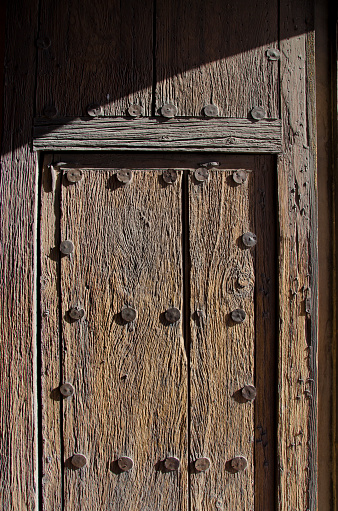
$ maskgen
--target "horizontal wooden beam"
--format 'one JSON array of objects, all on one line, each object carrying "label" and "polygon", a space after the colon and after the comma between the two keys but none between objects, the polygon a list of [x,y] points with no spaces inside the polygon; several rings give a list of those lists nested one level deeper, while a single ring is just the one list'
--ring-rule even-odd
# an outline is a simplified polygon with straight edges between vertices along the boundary
[{"label": "horizontal wooden beam", "polygon": [[183,151],[187,152],[204,151],[223,151],[239,153],[281,153],[281,120],[265,120],[254,122],[248,119],[230,119],[224,118],[214,119],[178,118],[166,120],[151,118],[134,119],[114,118],[65,118],[54,120],[36,119],[34,129],[34,139],[33,146],[35,150],[96,150],[132,150]]}]

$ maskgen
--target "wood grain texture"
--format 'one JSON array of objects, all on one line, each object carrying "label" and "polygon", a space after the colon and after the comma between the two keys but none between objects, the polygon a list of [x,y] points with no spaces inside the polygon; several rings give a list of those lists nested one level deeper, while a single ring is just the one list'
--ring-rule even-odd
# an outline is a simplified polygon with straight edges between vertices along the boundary
[{"label": "wood grain texture", "polygon": [[52,43],[48,49],[39,49],[39,59],[36,98],[38,115],[43,115],[45,105],[55,105],[60,115],[78,116],[86,114],[87,104],[96,103],[102,105],[104,115],[124,115],[130,105],[136,103],[142,105],[145,115],[151,115],[152,68],[153,62],[152,52],[153,44],[153,2],[149,0],[142,2],[98,0],[94,3],[90,1],[44,0],[41,4],[40,29],[39,38],[48,37]]},{"label": "wood grain texture", "polygon": [[7,2],[3,124],[1,155],[0,191],[2,212],[0,229],[1,247],[0,271],[1,277],[0,300],[1,304],[0,321],[1,348],[0,353],[1,374],[0,423],[0,508],[5,511],[35,511],[37,502],[37,433],[36,388],[35,297],[34,257],[37,155],[32,153],[28,144],[31,137],[36,62],[34,41],[37,32],[38,2],[34,0],[28,1]]},{"label": "wood grain texture", "polygon": [[[263,327],[267,320],[262,313],[262,302],[267,301],[266,296],[262,299],[274,263],[274,229],[271,220],[273,199],[272,194],[273,168],[270,158],[267,162],[251,159],[251,165],[242,167],[249,172],[248,181],[236,187],[232,177],[233,171],[212,171],[208,183],[198,183],[190,175],[189,196],[191,278],[191,449],[191,462],[203,455],[211,459],[211,469],[204,474],[192,472],[191,479],[192,510],[257,509],[273,509],[274,478],[273,473],[274,450],[273,445],[273,406],[275,390],[273,386],[273,350],[271,344],[274,327],[273,317],[274,289],[271,289],[270,302],[265,313],[271,307],[270,327]],[[257,386],[258,393],[256,405],[249,402],[240,402],[240,390],[248,384]],[[235,474],[229,470],[229,461],[238,454],[248,458],[248,467],[246,471]],[[256,232],[260,248],[245,248],[241,240],[242,234],[248,231]],[[247,317],[242,324],[236,324],[231,320],[230,313],[237,308],[245,309]],[[268,241],[273,246],[265,262],[260,259]],[[242,289],[238,283],[240,277],[248,282]],[[263,439],[265,453],[258,452],[263,447],[258,443]],[[262,368],[262,360],[265,354],[267,367]],[[265,461],[272,464],[268,467],[263,465]]]},{"label": "wood grain texture", "polygon": [[[174,186],[165,186],[160,171],[134,172],[132,184],[119,186],[114,171],[86,170],[82,181],[71,186],[64,177],[62,189],[61,239],[71,239],[75,246],[74,254],[63,257],[61,270],[64,379],[75,386],[75,395],[64,403],[65,508],[76,510],[106,509],[127,510],[143,509],[148,510],[187,509],[187,364],[181,321],[172,326],[165,322],[163,314],[168,307],[182,307],[181,202],[180,175]],[[135,462],[134,468],[129,473],[117,473],[116,460],[121,456],[130,456]],[[163,460],[168,456],[177,456],[181,461],[180,471],[170,473],[163,471]],[[119,313],[125,305],[137,309],[137,320],[132,324],[124,324]],[[88,457],[88,466],[77,471],[72,469],[71,458],[75,452],[81,452]],[[67,311],[76,305],[84,307],[87,316],[79,322],[71,322]]]},{"label": "wood grain texture", "polygon": [[278,35],[278,1],[256,0],[249,3],[244,0],[226,3],[221,0],[191,0],[183,2],[179,0],[156,0],[156,111],[165,103],[172,103],[176,105],[179,116],[201,116],[203,107],[209,104],[214,104],[218,107],[220,116],[246,118],[253,106],[261,106],[266,110],[268,117],[275,118],[279,116],[278,62],[270,62],[266,56],[266,48],[277,47]]},{"label": "wood grain texture", "polygon": [[155,119],[141,119],[137,120],[117,119],[79,119],[73,120],[71,118],[52,121],[40,120],[35,121],[34,138],[34,150],[125,150],[139,149],[146,150],[171,151],[181,151],[190,152],[222,149],[228,152],[245,153],[278,153],[281,149],[281,124],[279,120],[253,122],[247,119],[214,119],[206,120],[181,118],[163,122]]},{"label": "wood grain texture", "polygon": [[61,380],[60,367],[60,316],[59,312],[60,302],[59,290],[60,286],[60,258],[59,254],[60,236],[60,171],[51,167],[52,155],[46,155],[43,166],[41,183],[40,242],[41,269],[40,280],[41,343],[40,347],[41,367],[41,422],[42,456],[41,464],[42,474],[42,493],[41,498],[43,511],[57,511],[62,509],[62,467],[63,461],[61,457],[61,396],[59,390]]},{"label": "wood grain texture", "polygon": [[[278,443],[279,477],[278,506],[280,510],[305,509],[312,511],[317,509],[317,325],[318,318],[317,303],[317,208],[316,147],[314,108],[315,103],[314,86],[313,1],[281,3],[281,51],[283,58],[281,65],[281,81],[283,136],[283,151],[278,163],[279,223],[279,287],[280,291],[279,306],[279,410]],[[291,37],[293,29],[296,36]]]}]

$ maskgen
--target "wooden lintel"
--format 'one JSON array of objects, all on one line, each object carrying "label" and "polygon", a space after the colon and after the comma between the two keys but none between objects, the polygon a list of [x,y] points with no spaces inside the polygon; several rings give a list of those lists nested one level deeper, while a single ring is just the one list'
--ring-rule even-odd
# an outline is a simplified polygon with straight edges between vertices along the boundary
[{"label": "wooden lintel", "polygon": [[257,122],[247,119],[238,119],[222,118],[206,120],[198,118],[177,118],[165,121],[154,118],[145,118],[134,120],[116,118],[64,118],[53,120],[41,118],[35,120],[33,146],[35,150],[128,150],[133,149],[137,150],[180,151],[190,152],[201,151],[223,151],[241,153],[266,153],[275,154],[281,152],[281,120],[264,120]]}]

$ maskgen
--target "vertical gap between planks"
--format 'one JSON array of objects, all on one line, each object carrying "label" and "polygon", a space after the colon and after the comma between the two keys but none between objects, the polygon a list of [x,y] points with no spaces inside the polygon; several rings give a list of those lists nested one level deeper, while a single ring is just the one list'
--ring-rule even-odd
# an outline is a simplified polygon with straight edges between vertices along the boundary
[{"label": "vertical gap between planks", "polygon": [[191,511],[191,489],[190,478],[191,448],[191,400],[190,377],[190,357],[191,335],[191,327],[190,323],[191,313],[191,302],[190,284],[191,274],[190,270],[191,266],[189,240],[189,170],[183,170],[182,173],[182,256],[183,278],[183,299],[182,322],[183,334],[186,352],[187,362],[187,435],[188,447],[187,451],[188,463],[188,478],[187,499],[188,511]]},{"label": "vertical gap between planks", "polygon": [[274,202],[277,206],[275,210],[275,229],[274,233],[275,253],[275,266],[274,264],[276,278],[275,281],[275,329],[275,340],[276,344],[274,354],[275,354],[274,369],[274,378],[273,383],[276,390],[275,395],[275,400],[273,409],[274,419],[274,460],[275,464],[274,483],[274,498],[276,511],[278,508],[278,490],[280,482],[279,474],[278,451],[278,432],[279,410],[279,376],[278,372],[279,368],[279,327],[278,323],[279,313],[279,299],[280,293],[278,276],[280,271],[280,246],[279,242],[280,238],[280,230],[278,210],[278,204],[278,155],[273,155],[273,169],[274,173],[273,186],[273,194]]},{"label": "vertical gap between planks", "polygon": [[157,84],[156,61],[156,26],[157,22],[156,17],[156,0],[153,0],[153,32],[152,36],[153,38],[152,42],[153,46],[153,67],[152,71],[153,75],[152,88],[152,94],[151,115],[153,117],[155,117],[156,113],[156,90]]}]

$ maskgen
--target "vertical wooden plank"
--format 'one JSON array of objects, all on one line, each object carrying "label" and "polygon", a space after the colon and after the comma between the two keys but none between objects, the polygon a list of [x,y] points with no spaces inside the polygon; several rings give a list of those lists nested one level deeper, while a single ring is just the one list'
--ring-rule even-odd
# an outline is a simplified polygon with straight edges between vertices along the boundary
[{"label": "vertical wooden plank", "polygon": [[279,510],[304,509],[314,511],[317,507],[317,320],[317,199],[314,70],[313,1],[304,0],[281,3],[281,85],[283,133],[283,154],[279,157],[278,177],[280,230],[279,277],[280,296],[279,301],[279,416],[278,439],[279,479]]},{"label": "vertical wooden plank", "polygon": [[60,213],[59,209],[60,197],[60,172],[52,166],[52,155],[46,155],[43,163],[41,183],[40,244],[41,268],[40,280],[41,342],[40,346],[41,368],[41,427],[42,449],[41,467],[42,509],[46,511],[54,511],[61,510],[62,500],[62,470],[60,425],[60,405],[62,397],[59,392],[60,378],[60,332],[59,326],[60,316],[59,312],[60,302],[59,290],[60,286]]},{"label": "vertical wooden plank", "polygon": [[128,107],[135,103],[142,105],[145,115],[151,115],[152,70],[153,60],[152,52],[153,44],[153,1],[136,2],[128,0],[123,2],[102,0],[94,2],[89,1],[43,0],[41,7],[40,38],[50,40],[50,46],[39,51],[37,91],[37,115],[43,115],[45,106],[54,105],[60,115],[75,116],[87,115],[86,108],[90,103],[97,103],[102,106],[104,115],[125,115]]},{"label": "vertical wooden plank", "polygon": [[[65,508],[76,510],[108,509],[133,511],[137,509],[152,510],[187,509],[187,395],[186,355],[181,322],[171,325],[166,322],[163,313],[170,307],[182,308],[181,193],[181,174],[173,185],[165,185],[159,171],[134,171],[132,183],[124,186],[116,180],[116,171],[85,170],[83,180],[76,184],[69,184],[64,176],[62,195],[61,238],[74,241],[74,253],[62,258],[62,321],[64,378],[75,387],[75,395],[64,404]],[[88,465],[76,472],[70,460],[75,452],[82,452],[88,459]],[[134,466],[130,472],[120,473],[116,462],[121,455],[133,458]],[[121,310],[127,306],[137,309],[137,320],[126,325],[121,318]],[[181,459],[181,468],[176,472],[166,472],[163,462],[167,456]],[[79,322],[70,321],[69,310],[75,306],[84,307],[85,317]]]},{"label": "vertical wooden plank", "polygon": [[278,61],[268,61],[266,54],[268,48],[277,47],[278,35],[278,1],[258,0],[250,2],[243,0],[227,3],[221,0],[213,0],[206,2],[202,0],[191,0],[183,2],[179,0],[156,0],[156,82],[156,108],[158,109],[165,103],[174,103],[177,107],[179,116],[201,116],[204,105],[215,104],[218,108],[220,116],[246,118],[254,106],[264,107],[268,117],[279,118],[278,79]]},{"label": "vertical wooden plank", "polygon": [[1,439],[0,456],[0,508],[6,511],[14,510],[35,510],[37,505],[37,450],[36,377],[35,362],[36,358],[34,321],[35,305],[34,243],[35,237],[35,202],[37,159],[29,147],[32,124],[36,62],[35,57],[36,50],[34,42],[37,32],[38,10],[36,1],[19,1],[7,3],[7,16],[5,62],[3,125],[1,160],[0,193],[2,204],[2,210],[0,230],[2,255],[0,264],[1,284],[0,299],[1,303],[0,322],[1,349],[0,354],[1,373],[0,422]]},{"label": "vertical wooden plank", "polygon": [[[241,239],[243,233],[254,230],[252,195],[253,189],[253,175],[251,171],[246,182],[236,187],[231,172],[217,170],[211,172],[208,182],[198,183],[191,174],[189,184],[190,251],[191,265],[191,372],[190,377],[191,385],[190,398],[191,444],[190,449],[191,463],[201,457],[208,457],[211,462],[210,470],[204,473],[193,471],[191,475],[191,501],[193,510],[254,509],[254,407],[252,402],[241,402],[240,396],[241,390],[245,385],[254,385],[255,323],[254,293],[255,283],[255,248],[245,248]],[[236,473],[231,469],[231,460],[239,455],[245,457],[248,462],[247,470]],[[246,317],[243,323],[235,323],[230,316],[235,309],[245,309]]]}]

